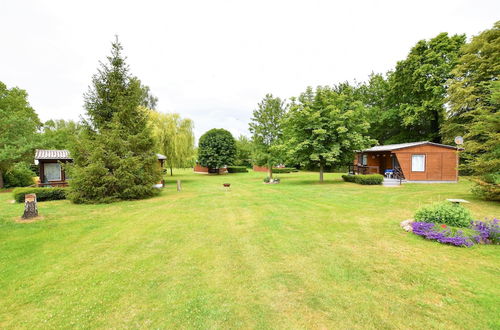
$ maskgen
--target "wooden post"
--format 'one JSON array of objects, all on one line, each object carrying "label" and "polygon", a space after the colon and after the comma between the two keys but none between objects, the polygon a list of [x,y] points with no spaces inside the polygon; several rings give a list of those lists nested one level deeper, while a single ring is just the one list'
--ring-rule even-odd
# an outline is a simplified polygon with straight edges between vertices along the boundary
[{"label": "wooden post", "polygon": [[25,208],[24,213],[22,217],[24,219],[28,219],[33,218],[38,216],[37,201],[36,194],[26,194],[25,197]]},{"label": "wooden post", "polygon": [[181,190],[181,180],[177,180],[177,191],[180,192]]}]

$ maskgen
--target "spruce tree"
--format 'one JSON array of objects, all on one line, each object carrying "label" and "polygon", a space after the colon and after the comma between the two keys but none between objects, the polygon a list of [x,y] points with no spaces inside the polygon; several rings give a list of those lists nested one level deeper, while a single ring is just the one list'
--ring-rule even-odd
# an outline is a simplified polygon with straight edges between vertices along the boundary
[{"label": "spruce tree", "polygon": [[143,87],[138,79],[130,74],[126,59],[122,54],[122,47],[117,38],[112,44],[112,51],[106,62],[101,62],[98,71],[92,78],[92,84],[84,97],[86,113],[86,117],[83,122],[84,128],[71,152],[74,162],[71,169],[70,198],[77,203],[90,203],[109,202],[125,199],[138,199],[152,196],[155,192],[153,185],[160,180],[161,176],[156,155],[151,131],[147,124],[147,115],[138,108],[144,101]]}]

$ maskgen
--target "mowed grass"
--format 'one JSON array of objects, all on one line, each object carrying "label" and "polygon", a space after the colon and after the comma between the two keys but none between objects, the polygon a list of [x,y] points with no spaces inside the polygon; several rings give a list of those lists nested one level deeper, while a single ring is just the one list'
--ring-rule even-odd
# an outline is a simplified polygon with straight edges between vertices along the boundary
[{"label": "mowed grass", "polygon": [[[498,246],[452,247],[425,240],[400,230],[399,222],[410,217],[419,206],[449,198],[463,198],[472,202],[467,205],[478,219],[500,215],[500,204],[476,200],[469,192],[470,183],[464,179],[458,184],[408,184],[398,188],[359,185],[342,182],[339,174],[326,174],[326,183],[317,184],[318,174],[304,172],[279,175],[283,183],[276,185],[263,185],[264,173],[247,173],[213,176],[195,174],[187,170],[177,170],[173,178],[167,176],[167,186],[160,196],[148,200],[124,202],[107,205],[74,205],[67,201],[41,202],[38,207],[43,220],[32,223],[19,223],[15,221],[22,213],[23,205],[10,203],[12,193],[0,193],[0,328],[347,328],[465,328],[470,329],[499,328],[500,284],[500,258]],[[182,180],[183,192],[174,191],[176,179]],[[231,183],[231,191],[225,191],[221,185],[225,182]]]}]

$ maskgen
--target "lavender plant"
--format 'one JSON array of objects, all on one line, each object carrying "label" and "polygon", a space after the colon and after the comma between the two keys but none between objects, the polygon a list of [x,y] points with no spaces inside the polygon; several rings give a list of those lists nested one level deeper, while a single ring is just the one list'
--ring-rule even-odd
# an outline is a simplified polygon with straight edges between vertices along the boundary
[{"label": "lavender plant", "polygon": [[500,244],[500,227],[499,220],[495,218],[491,221],[472,221],[470,227],[466,229],[459,229],[448,226],[444,224],[440,224],[425,222],[413,222],[412,227],[413,233],[430,240],[435,240],[441,243],[457,246],[470,247],[477,243],[488,244]]}]

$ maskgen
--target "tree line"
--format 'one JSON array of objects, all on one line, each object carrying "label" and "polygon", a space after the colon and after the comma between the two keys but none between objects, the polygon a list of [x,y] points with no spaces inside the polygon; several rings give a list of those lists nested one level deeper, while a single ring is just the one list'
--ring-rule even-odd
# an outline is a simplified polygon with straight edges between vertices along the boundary
[{"label": "tree line", "polygon": [[98,71],[92,78],[92,83],[84,96],[85,114],[81,121],[52,120],[42,123],[35,111],[29,104],[26,91],[15,87],[10,89],[0,81],[0,175],[0,189],[6,184],[10,186],[20,186],[33,184],[33,157],[35,149],[69,149],[74,162],[66,168],[72,179],[70,196],[73,201],[85,203],[115,201],[113,200],[142,198],[154,194],[153,184],[159,181],[162,175],[159,168],[156,153],[161,153],[167,156],[166,163],[172,173],[172,168],[193,166],[194,158],[194,126],[192,120],[183,118],[176,114],[164,114],[156,111],[158,99],[138,78],[132,75],[123,55],[121,43],[116,39],[112,44],[111,55],[101,62]]},{"label": "tree line", "polygon": [[161,178],[155,152],[166,154],[170,175],[174,167],[190,166],[196,158],[203,165],[214,167],[225,165],[268,165],[271,177],[273,165],[284,163],[294,166],[319,169],[321,182],[325,169],[351,163],[354,151],[374,145],[427,140],[440,143],[452,143],[455,136],[464,136],[461,169],[466,174],[488,176],[497,182],[500,169],[500,149],[498,108],[500,101],[500,21],[491,28],[467,40],[465,36],[442,33],[431,39],[418,41],[406,58],[396,63],[394,69],[384,73],[372,73],[364,83],[341,83],[330,86],[307,87],[304,92],[287,100],[267,94],[254,110],[249,124],[250,138],[240,136],[236,141],[228,131],[213,129],[200,138],[198,154],[194,152],[193,122],[176,114],[161,114],[155,110],[158,100],[140,80],[131,74],[118,39],[112,43],[111,55],[100,65],[84,98],[85,116],[80,122],[53,120],[42,123],[28,102],[26,91],[0,84],[0,188],[7,177],[9,182],[17,177],[11,173],[27,173],[35,148],[70,149],[75,163],[68,168],[72,178],[70,195],[73,201],[87,203],[147,197],[155,193],[151,186]]},{"label": "tree line", "polygon": [[500,170],[500,118],[498,112],[500,100],[500,22],[496,22],[493,27],[473,37],[467,43],[465,35],[451,35],[441,33],[429,40],[421,40],[410,50],[408,56],[396,64],[394,69],[384,74],[371,74],[366,82],[351,84],[347,82],[329,86],[309,87],[297,97],[292,97],[287,102],[270,94],[266,95],[254,111],[249,127],[252,136],[250,144],[246,139],[240,139],[241,155],[247,156],[250,149],[252,161],[260,165],[267,165],[272,176],[272,165],[283,163],[320,169],[320,182],[323,177],[323,169],[327,166],[336,166],[351,163],[355,151],[372,145],[424,141],[452,144],[456,136],[462,136],[464,140],[460,169],[465,174],[494,177],[497,183]]}]

